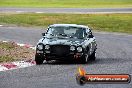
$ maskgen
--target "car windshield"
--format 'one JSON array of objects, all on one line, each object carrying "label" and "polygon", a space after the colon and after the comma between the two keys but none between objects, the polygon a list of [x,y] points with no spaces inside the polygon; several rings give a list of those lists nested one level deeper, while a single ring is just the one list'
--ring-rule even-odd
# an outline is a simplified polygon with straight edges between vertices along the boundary
[{"label": "car windshield", "polygon": [[58,27],[49,27],[48,32],[47,30],[47,34],[50,34],[50,36],[54,36],[59,37],[57,36],[61,37],[59,36],[64,37],[78,38],[84,38],[86,35],[86,28],[79,27],[75,27],[69,26],[71,27],[60,26],[56,26]]}]

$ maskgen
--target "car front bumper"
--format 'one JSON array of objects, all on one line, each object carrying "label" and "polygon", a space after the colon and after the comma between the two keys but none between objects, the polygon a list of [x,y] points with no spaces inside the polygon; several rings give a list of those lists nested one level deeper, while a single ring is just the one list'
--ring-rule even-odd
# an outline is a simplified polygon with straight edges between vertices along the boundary
[{"label": "car front bumper", "polygon": [[85,53],[71,53],[67,55],[62,56],[54,55],[50,53],[44,53],[40,52],[42,53],[36,53],[36,55],[40,55],[43,56],[44,59],[49,60],[77,60],[81,58],[84,54]]}]

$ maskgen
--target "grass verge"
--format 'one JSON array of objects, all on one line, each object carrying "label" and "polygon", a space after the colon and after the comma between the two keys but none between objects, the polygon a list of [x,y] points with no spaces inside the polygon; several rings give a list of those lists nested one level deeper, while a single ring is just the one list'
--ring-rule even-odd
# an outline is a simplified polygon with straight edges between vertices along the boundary
[{"label": "grass verge", "polygon": [[9,62],[16,61],[13,57],[9,56],[0,56],[0,63],[5,62]]},{"label": "grass verge", "polygon": [[60,23],[79,24],[88,25],[90,27],[95,30],[102,31],[113,32],[117,32],[128,33],[132,34],[132,14],[39,14],[27,13],[25,14],[0,14],[0,24],[14,24],[18,26],[46,26],[46,27],[51,24]]},{"label": "grass verge", "polygon": [[1,42],[0,40],[0,63],[5,62],[9,62],[25,59],[29,59],[33,58],[34,54],[35,51],[31,49],[23,47],[18,46],[12,42]]},{"label": "grass verge", "polygon": [[72,8],[95,8],[102,7],[100,8],[105,7],[109,7],[113,8],[114,7],[132,7],[132,0],[0,0],[0,6],[2,7],[6,7],[4,6],[9,7],[57,7]]}]

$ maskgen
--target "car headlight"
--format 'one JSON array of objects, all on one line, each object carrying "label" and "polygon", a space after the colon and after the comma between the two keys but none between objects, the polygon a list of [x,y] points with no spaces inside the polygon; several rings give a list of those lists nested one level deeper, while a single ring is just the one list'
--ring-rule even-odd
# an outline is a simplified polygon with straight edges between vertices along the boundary
[{"label": "car headlight", "polygon": [[83,48],[82,50],[82,47],[77,47],[77,51],[80,52],[82,52]]},{"label": "car headlight", "polygon": [[75,50],[75,46],[71,46],[70,49],[72,51],[74,51]]},{"label": "car headlight", "polygon": [[42,44],[38,44],[37,47],[38,50],[43,50],[43,45]]},{"label": "car headlight", "polygon": [[51,47],[49,45],[45,45],[45,49],[47,50]]}]

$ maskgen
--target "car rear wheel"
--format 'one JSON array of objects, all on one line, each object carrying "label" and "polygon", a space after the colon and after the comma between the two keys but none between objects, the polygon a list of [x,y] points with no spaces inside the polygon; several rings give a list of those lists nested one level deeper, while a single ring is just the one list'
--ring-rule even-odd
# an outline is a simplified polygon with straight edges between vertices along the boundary
[{"label": "car rear wheel", "polygon": [[96,57],[96,50],[90,55],[89,60],[94,61],[95,61]]},{"label": "car rear wheel", "polygon": [[42,55],[35,55],[35,60],[37,65],[43,64],[43,62],[44,60]]}]

